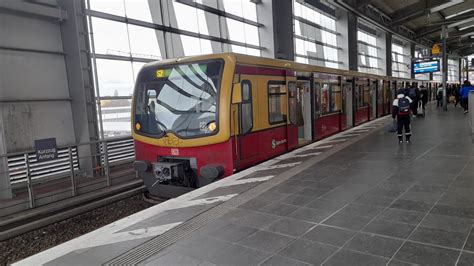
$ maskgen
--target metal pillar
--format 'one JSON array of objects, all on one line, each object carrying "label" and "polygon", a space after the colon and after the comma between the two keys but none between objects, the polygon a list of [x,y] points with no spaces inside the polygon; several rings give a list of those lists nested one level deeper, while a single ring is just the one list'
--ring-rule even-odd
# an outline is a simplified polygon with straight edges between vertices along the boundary
[{"label": "metal pillar", "polygon": [[443,93],[443,100],[442,98],[443,104],[443,110],[447,112],[447,80],[448,66],[447,57],[446,42],[447,26],[443,24],[442,31],[442,73]]},{"label": "metal pillar", "polygon": [[358,71],[358,53],[357,34],[358,30],[357,23],[357,17],[354,13],[349,12],[347,16],[348,28],[348,47],[349,53],[348,57],[349,61],[349,70]]},{"label": "metal pillar", "polygon": [[393,76],[392,69],[392,33],[387,32],[386,35],[386,59],[385,57],[386,65],[386,75],[389,76]]},{"label": "metal pillar", "polygon": [[273,37],[275,53],[274,56],[278,59],[294,60],[294,49],[293,26],[293,5],[292,1],[273,0],[272,4],[273,24]]},{"label": "metal pillar", "polygon": [[[410,57],[411,55],[410,61],[414,60],[412,59],[415,58],[415,45],[414,43],[410,43]],[[415,79],[415,75],[414,71],[411,71],[411,78],[414,79]]]}]

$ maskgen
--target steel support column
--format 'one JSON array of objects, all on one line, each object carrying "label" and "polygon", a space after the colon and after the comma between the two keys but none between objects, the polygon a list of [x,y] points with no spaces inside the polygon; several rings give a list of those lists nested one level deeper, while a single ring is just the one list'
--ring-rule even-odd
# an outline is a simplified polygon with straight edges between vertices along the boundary
[{"label": "steel support column", "polygon": [[[415,59],[415,45],[414,43],[410,43],[410,63],[413,59],[414,57]],[[411,71],[411,78],[414,79],[415,79],[415,76],[414,71]]]},{"label": "steel support column", "polygon": [[447,112],[447,80],[448,68],[447,55],[446,44],[447,26],[443,24],[442,31],[442,37],[441,35],[442,41],[442,73],[443,93],[443,100],[442,98],[443,104],[443,110]]},{"label": "steel support column", "polygon": [[389,76],[393,76],[392,69],[392,33],[387,32],[385,35],[386,37],[386,59],[385,57],[386,65],[386,75]]},{"label": "steel support column", "polygon": [[274,46],[275,52],[274,57],[278,59],[294,60],[294,49],[293,26],[293,10],[292,1],[272,0],[273,28],[273,34]]},{"label": "steel support column", "polygon": [[357,16],[349,11],[347,19],[348,27],[348,51],[349,70],[358,71],[358,53],[357,32],[358,31],[357,24]]}]

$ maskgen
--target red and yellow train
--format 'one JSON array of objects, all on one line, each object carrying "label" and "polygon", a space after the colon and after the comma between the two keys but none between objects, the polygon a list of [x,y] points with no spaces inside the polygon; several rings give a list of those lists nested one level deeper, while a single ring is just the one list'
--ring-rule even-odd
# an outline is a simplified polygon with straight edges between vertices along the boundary
[{"label": "red and yellow train", "polygon": [[294,149],[390,113],[396,90],[405,87],[407,83],[418,82],[428,87],[433,99],[438,83],[372,75],[363,73],[326,68],[286,61],[229,53],[222,53],[155,62],[145,65],[138,75],[133,98],[132,122],[136,159],[134,166],[152,194],[167,197],[173,197]]}]

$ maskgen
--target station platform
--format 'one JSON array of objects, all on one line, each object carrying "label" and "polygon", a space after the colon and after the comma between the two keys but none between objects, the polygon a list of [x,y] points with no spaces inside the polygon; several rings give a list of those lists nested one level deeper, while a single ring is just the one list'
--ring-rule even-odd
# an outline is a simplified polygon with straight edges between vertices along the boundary
[{"label": "station platform", "polygon": [[474,146],[471,141],[468,119],[461,109],[450,106],[447,113],[430,104],[425,118],[412,119],[413,139],[411,144],[399,144],[395,134],[385,132],[385,126],[391,121],[390,117],[381,118],[294,151],[133,215],[19,262],[13,265],[127,265],[138,264],[161,265],[406,265],[474,265]]}]

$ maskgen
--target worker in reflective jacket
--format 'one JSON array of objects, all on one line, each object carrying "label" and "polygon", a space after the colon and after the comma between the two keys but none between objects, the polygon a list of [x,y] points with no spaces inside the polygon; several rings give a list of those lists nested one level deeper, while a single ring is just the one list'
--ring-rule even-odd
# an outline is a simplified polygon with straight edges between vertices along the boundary
[{"label": "worker in reflective jacket", "polygon": [[399,90],[397,93],[397,98],[393,101],[392,116],[393,119],[397,118],[397,134],[399,143],[403,143],[403,128],[405,131],[406,143],[410,143],[411,132],[410,125],[410,114],[412,99],[404,94],[404,90]]}]

